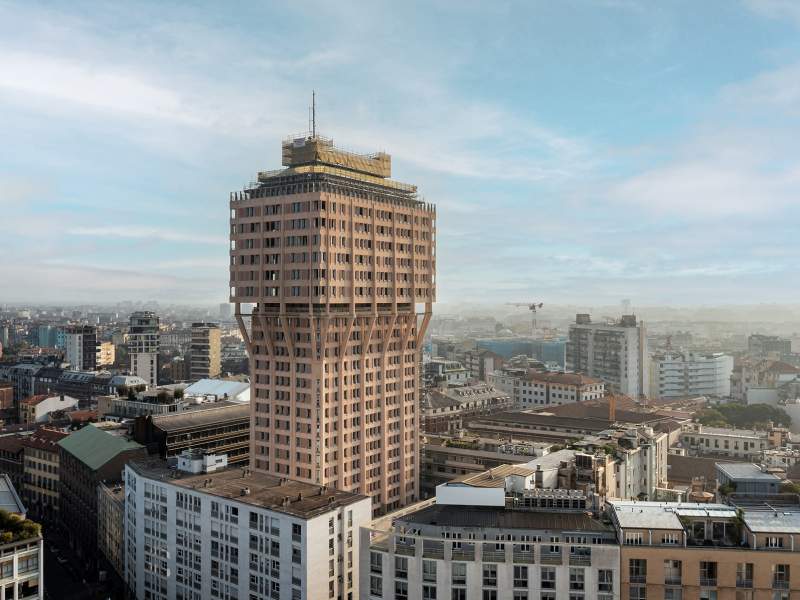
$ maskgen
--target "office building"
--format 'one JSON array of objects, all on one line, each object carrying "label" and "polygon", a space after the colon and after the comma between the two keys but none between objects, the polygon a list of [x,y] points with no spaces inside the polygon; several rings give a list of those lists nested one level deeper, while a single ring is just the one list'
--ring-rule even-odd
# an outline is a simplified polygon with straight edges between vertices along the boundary
[{"label": "office building", "polygon": [[158,415],[148,414],[137,417],[134,423],[134,439],[147,446],[151,453],[156,453],[164,459],[176,457],[188,449],[200,449],[213,453],[225,453],[230,464],[239,466],[247,465],[250,460],[250,439],[251,433],[250,408],[248,404],[222,400],[221,401],[188,406],[180,412]]},{"label": "office building", "polygon": [[[231,301],[250,355],[253,378],[253,467],[260,471],[372,496],[376,511],[387,511],[412,502],[418,497],[418,424],[420,346],[431,315],[435,292],[435,208],[419,199],[414,186],[390,180],[391,160],[387,154],[357,155],[337,149],[330,140],[315,135],[283,142],[283,170],[259,173],[256,185],[231,195]],[[252,330],[245,327],[241,304],[252,304]]]},{"label": "office building", "polygon": [[128,348],[130,363],[130,372],[146,381],[148,386],[155,387],[158,383],[158,370],[159,336],[159,317],[151,311],[142,311],[133,313],[130,317],[128,340]]},{"label": "office building", "polygon": [[192,324],[191,335],[191,351],[190,380],[195,381],[202,379],[218,377],[221,372],[221,331],[216,323],[197,322]]},{"label": "office building", "polygon": [[535,470],[522,465],[504,465],[490,471],[440,485],[436,490],[436,498],[379,519],[361,529],[361,597],[370,600],[418,599],[493,600],[554,600],[563,598],[609,600],[620,597],[620,548],[613,527],[586,513],[591,501],[578,490],[545,490],[534,487]]},{"label": "office building", "polygon": [[66,327],[64,336],[65,344],[65,359],[69,364],[71,369],[77,371],[93,371],[97,370],[100,351],[100,345],[97,336],[97,331],[94,326],[82,325],[76,325]]},{"label": "office building", "polygon": [[177,472],[162,461],[134,461],[125,466],[125,580],[136,598],[159,600],[226,598],[230,600],[249,600],[260,597],[281,600],[341,598],[355,600],[359,598],[359,527],[371,519],[371,503],[368,497],[239,468],[227,467],[218,468],[219,457],[190,453],[179,458]]},{"label": "office building", "polygon": [[731,377],[733,370],[733,357],[722,353],[702,353],[667,351],[654,354],[650,362],[650,398],[654,399],[685,398],[699,396],[709,396],[723,398],[729,397],[731,390]]},{"label": "office building", "polygon": [[567,370],[602,379],[611,393],[622,394],[637,399],[649,393],[649,357],[646,330],[643,322],[637,322],[635,315],[625,315],[617,322],[593,323],[589,314],[578,314],[574,324],[570,325],[566,351]]},{"label": "office building", "polygon": [[44,571],[44,548],[40,525],[26,518],[26,511],[15,489],[7,475],[3,474],[0,477],[0,597],[4,600],[38,600],[44,597],[43,575]]}]

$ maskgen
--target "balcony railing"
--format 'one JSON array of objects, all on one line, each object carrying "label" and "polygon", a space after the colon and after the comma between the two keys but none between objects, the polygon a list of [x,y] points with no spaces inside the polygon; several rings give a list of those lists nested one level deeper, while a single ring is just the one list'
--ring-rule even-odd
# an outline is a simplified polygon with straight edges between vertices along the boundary
[{"label": "balcony railing", "polygon": [[629,580],[630,578],[630,583],[637,584],[642,584],[646,583],[646,575],[630,575]]},{"label": "balcony railing", "polygon": [[463,547],[461,549],[453,548],[452,553],[452,561],[475,561],[475,551],[473,547],[468,548]]},{"label": "balcony railing", "polygon": [[513,553],[513,563],[535,563],[534,552],[532,551],[519,551],[515,550]]},{"label": "balcony railing", "polygon": [[753,586],[753,580],[751,579],[737,578],[736,583],[736,587],[741,588],[752,588]]},{"label": "balcony railing", "polygon": [[773,589],[789,589],[789,581],[785,579],[774,579],[772,585]]},{"label": "balcony railing", "polygon": [[678,586],[682,585],[682,579],[680,576],[672,577],[667,576],[666,578],[665,576],[665,585],[673,585]]},{"label": "balcony railing", "polygon": [[717,585],[717,579],[715,578],[707,578],[701,577],[700,580],[700,586],[703,587],[716,587]]},{"label": "balcony railing", "polygon": [[542,564],[555,565],[562,565],[562,556],[560,552],[556,553],[546,552],[548,551],[542,551],[540,557],[540,561]]},{"label": "balcony railing", "polygon": [[408,556],[415,556],[415,545],[412,543],[401,543],[397,542],[395,548],[395,554],[403,555]]},{"label": "balcony railing", "polygon": [[482,553],[482,560],[485,562],[505,562],[505,550],[498,550],[492,549],[490,550],[484,549]]},{"label": "balcony railing", "polygon": [[572,566],[591,566],[591,555],[579,554],[570,554],[569,559],[569,564]]}]

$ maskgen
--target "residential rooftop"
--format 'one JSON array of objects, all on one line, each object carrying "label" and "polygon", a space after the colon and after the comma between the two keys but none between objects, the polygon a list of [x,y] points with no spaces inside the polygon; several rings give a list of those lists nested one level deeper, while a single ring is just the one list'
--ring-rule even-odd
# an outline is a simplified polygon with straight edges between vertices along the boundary
[{"label": "residential rooftop", "polygon": [[191,474],[170,468],[165,461],[156,459],[130,461],[129,466],[142,476],[205,494],[219,497],[307,519],[323,514],[333,509],[352,504],[366,498],[365,496],[289,479],[254,472],[246,468],[232,467],[208,473]]},{"label": "residential rooftop", "polygon": [[730,479],[740,481],[777,482],[782,480],[774,474],[762,471],[759,466],[751,463],[745,463],[737,462],[735,463],[718,463],[716,468]]},{"label": "residential rooftop", "polygon": [[96,471],[123,451],[144,448],[140,444],[106,432],[99,428],[89,424],[58,442],[60,446],[91,469]]}]

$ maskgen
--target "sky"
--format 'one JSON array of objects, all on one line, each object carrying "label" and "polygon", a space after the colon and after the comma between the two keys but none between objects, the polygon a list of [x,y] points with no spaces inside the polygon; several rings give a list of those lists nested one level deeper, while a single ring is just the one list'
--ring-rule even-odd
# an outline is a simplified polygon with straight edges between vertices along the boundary
[{"label": "sky", "polygon": [[793,0],[573,0],[385,2],[380,1],[294,2],[0,2],[0,302],[103,302],[150,299],[180,303],[224,302],[227,291],[229,193],[254,180],[257,171],[280,167],[280,140],[306,130],[311,90],[316,89],[318,130],[346,149],[390,152],[394,179],[416,184],[425,200],[437,204],[437,288],[440,302],[525,302],[604,304],[629,298],[636,306],[797,302],[800,283],[800,3]]}]

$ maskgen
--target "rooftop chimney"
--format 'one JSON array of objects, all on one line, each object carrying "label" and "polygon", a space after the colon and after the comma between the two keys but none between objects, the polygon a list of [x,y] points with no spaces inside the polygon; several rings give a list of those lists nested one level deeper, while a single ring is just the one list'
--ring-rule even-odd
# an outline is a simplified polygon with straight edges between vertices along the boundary
[{"label": "rooftop chimney", "polygon": [[616,422],[616,398],[614,395],[610,395],[608,399],[608,418],[611,423]]}]

